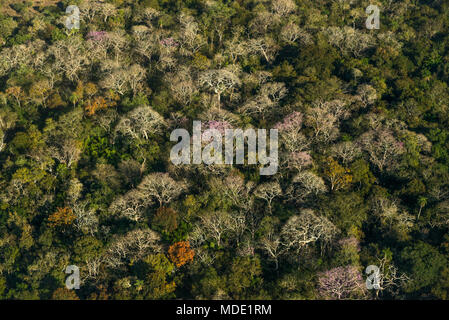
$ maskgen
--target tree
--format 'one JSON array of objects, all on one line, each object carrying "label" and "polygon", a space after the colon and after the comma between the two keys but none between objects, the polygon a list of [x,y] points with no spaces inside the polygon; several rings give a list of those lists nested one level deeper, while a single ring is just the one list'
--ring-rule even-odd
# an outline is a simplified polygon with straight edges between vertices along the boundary
[{"label": "tree", "polygon": [[181,13],[179,19],[181,27],[180,33],[179,35],[181,48],[185,48],[190,54],[194,54],[200,50],[207,43],[203,36],[201,35],[198,24],[192,16]]},{"label": "tree", "polygon": [[280,134],[281,144],[286,148],[287,152],[294,153],[303,151],[309,146],[310,142],[300,131],[302,127],[303,121],[303,114],[299,112],[293,112],[288,115],[280,122],[276,123],[275,127],[273,128],[279,130]]},{"label": "tree", "polygon": [[88,115],[91,116],[95,115],[98,110],[100,110],[108,108],[108,105],[106,101],[103,97],[96,97],[92,102],[88,103],[85,107],[85,109]]},{"label": "tree", "polygon": [[261,86],[259,94],[245,103],[240,109],[240,111],[246,114],[251,115],[261,115],[264,120],[266,115],[273,111],[273,109],[279,106],[280,100],[286,96],[287,90],[284,83],[266,83]]},{"label": "tree", "polygon": [[135,260],[141,259],[151,253],[158,253],[161,251],[161,247],[158,242],[159,242],[160,238],[157,233],[149,229],[136,229],[122,236],[116,236],[105,253],[104,258],[107,265],[113,268],[116,268]]},{"label": "tree", "polygon": [[80,159],[82,151],[81,148],[81,143],[75,140],[71,139],[66,139],[58,143],[57,142],[48,148],[54,158],[56,158],[60,163],[64,163],[68,167],[70,167]]},{"label": "tree", "polygon": [[289,199],[297,201],[302,201],[310,195],[317,195],[325,192],[328,190],[325,184],[323,179],[311,171],[306,170],[297,174],[292,180],[293,184],[288,188],[287,193]]},{"label": "tree", "polygon": [[255,197],[262,199],[266,201],[267,201],[269,213],[271,214],[272,212],[272,203],[274,199],[274,198],[278,197],[282,194],[282,190],[278,182],[268,182],[270,183],[265,183],[260,185],[255,189],[254,193]]},{"label": "tree", "polygon": [[368,153],[370,161],[381,171],[386,169],[393,170],[398,164],[398,158],[405,152],[403,144],[395,138],[392,131],[388,129],[380,129],[367,132],[360,136],[359,141],[364,151]]},{"label": "tree", "polygon": [[245,212],[249,212],[251,209],[253,203],[253,199],[251,193],[254,187],[254,183],[250,182],[245,183],[244,179],[240,175],[236,174],[232,174],[223,179],[216,179],[212,181],[218,185],[213,187],[223,193],[224,196],[231,201],[233,205],[234,205]]},{"label": "tree", "polygon": [[350,174],[350,170],[339,165],[338,162],[331,158],[328,157],[326,167],[324,173],[328,179],[331,185],[331,190],[337,191],[348,186],[352,182],[352,177]]},{"label": "tree", "polygon": [[191,104],[194,96],[197,91],[197,88],[191,76],[191,70],[188,68],[182,68],[176,72],[166,75],[166,81],[169,85],[170,89],[173,94],[173,98],[179,103],[184,103]]},{"label": "tree", "polygon": [[313,164],[313,160],[309,153],[305,152],[291,152],[291,153],[287,155],[287,159],[285,159],[283,163],[285,164],[288,169],[293,171],[300,172],[305,168]]},{"label": "tree", "polygon": [[289,43],[294,43],[297,41],[304,45],[308,45],[312,43],[312,36],[304,30],[302,29],[296,24],[292,22],[290,22],[284,26],[281,31],[281,39]]},{"label": "tree", "polygon": [[268,37],[263,37],[259,38],[254,38],[249,40],[247,44],[248,51],[252,54],[262,54],[266,62],[270,63],[275,57],[279,48],[278,46],[272,38]]},{"label": "tree", "polygon": [[343,164],[347,164],[362,154],[361,152],[361,148],[356,144],[351,141],[344,141],[333,146],[331,149],[334,154],[342,160]]},{"label": "tree", "polygon": [[48,51],[49,55],[53,57],[53,69],[60,73],[65,75],[67,79],[71,81],[75,81],[79,79],[80,73],[90,62],[85,48],[84,43],[80,38],[76,37],[70,37],[65,40],[58,41],[49,47]]},{"label": "tree", "polygon": [[380,293],[387,292],[393,295],[395,295],[399,289],[405,287],[410,279],[405,273],[399,273],[398,268],[394,264],[392,260],[391,252],[384,251],[384,254],[382,258],[378,258],[378,261],[376,265],[379,269],[379,273],[377,275],[377,279],[376,283],[378,288],[374,287],[376,296],[378,299]]},{"label": "tree", "polygon": [[306,125],[312,128],[316,141],[328,142],[336,139],[339,133],[338,127],[340,120],[345,119],[349,115],[347,109],[345,108],[346,104],[344,101],[340,100],[327,101],[329,102],[317,101],[313,104],[313,107],[308,109],[306,113],[305,122]]},{"label": "tree", "polygon": [[165,122],[162,116],[150,107],[146,106],[140,106],[131,111],[124,117],[120,120],[115,129],[116,132],[119,132],[126,136],[129,136],[134,139],[143,139],[147,140],[153,135],[159,132],[161,128],[165,126]]},{"label": "tree", "polygon": [[71,208],[65,207],[63,208],[57,208],[57,211],[50,215],[48,219],[49,222],[52,227],[64,227],[72,225],[74,221],[76,218]]},{"label": "tree", "polygon": [[180,196],[187,186],[184,182],[176,181],[170,177],[168,173],[153,173],[144,177],[142,181],[137,188],[145,197],[151,198],[159,203],[160,208],[164,205],[169,204],[173,200]]},{"label": "tree", "polygon": [[279,260],[280,256],[284,254],[288,248],[283,245],[279,232],[277,232],[276,227],[277,221],[274,219],[269,219],[265,218],[262,224],[266,224],[264,226],[266,230],[263,234],[259,241],[260,248],[266,252],[272,261],[273,260],[275,263],[275,269],[278,270],[279,264]]},{"label": "tree", "polygon": [[356,99],[359,100],[363,108],[365,108],[373,104],[377,99],[378,98],[376,89],[372,86],[368,84],[362,84],[364,85],[360,85],[357,89],[357,94]]},{"label": "tree", "polygon": [[419,292],[419,290],[426,288],[432,288],[439,279],[441,270],[447,265],[447,260],[445,256],[440,253],[437,249],[430,245],[421,241],[417,243],[409,246],[404,249],[401,254],[401,260],[405,266],[410,279],[405,287],[406,292]]},{"label": "tree", "polygon": [[368,34],[364,33],[353,28],[348,26],[344,26],[343,28],[335,27],[328,27],[326,31],[327,35],[328,35],[329,43],[337,47],[341,50],[342,54],[347,55],[351,54],[356,57],[360,57],[362,53],[373,45],[374,45],[374,40],[372,36]]},{"label": "tree", "polygon": [[201,73],[198,80],[200,85],[205,87],[213,91],[217,95],[218,105],[219,107],[221,103],[221,96],[228,91],[235,87],[240,85],[240,79],[232,72],[228,70],[224,69],[218,70],[209,70]]},{"label": "tree", "polygon": [[353,266],[348,266],[344,267],[337,267],[320,274],[318,281],[318,291],[321,297],[325,299],[336,299],[340,300],[343,299],[360,298],[364,296],[365,292],[363,279],[359,270]]},{"label": "tree", "polygon": [[316,215],[311,209],[303,209],[300,215],[295,215],[289,218],[289,219],[281,229],[281,237],[283,245],[290,249],[294,249],[298,252],[308,244],[320,241],[325,244],[333,238],[337,232],[336,227],[325,217]]},{"label": "tree", "polygon": [[200,224],[196,226],[191,238],[194,241],[198,244],[200,244],[209,238],[213,239],[218,247],[221,247],[223,238],[226,235],[230,235],[235,227],[232,223],[233,223],[231,214],[225,211],[211,211],[213,212],[208,212],[199,216]]},{"label": "tree", "polygon": [[146,210],[152,202],[150,198],[146,197],[144,193],[136,189],[133,189],[126,193],[125,195],[117,197],[111,204],[109,207],[109,211],[136,222],[143,220]]},{"label": "tree", "polygon": [[66,288],[59,288],[55,290],[52,295],[52,300],[80,300],[78,296],[76,294],[74,290],[70,290]]},{"label": "tree", "polygon": [[8,132],[8,130],[12,129],[15,125],[17,120],[17,115],[6,108],[2,108],[0,111],[0,152],[4,150],[6,146],[6,140]]},{"label": "tree", "polygon": [[170,258],[173,262],[178,268],[187,263],[193,261],[194,256],[194,252],[191,248],[190,250],[190,245],[188,241],[180,241],[182,242],[177,242],[170,246],[168,250],[169,256]]},{"label": "tree", "polygon": [[74,225],[77,230],[86,233],[90,234],[92,236],[97,232],[99,223],[99,219],[95,214],[95,209],[88,208],[88,203],[86,202],[83,203],[79,202],[75,202],[73,205],[73,212],[75,215]]},{"label": "tree", "polygon": [[103,81],[101,82],[101,86],[106,89],[110,89],[116,92],[121,95],[125,95],[128,91],[132,91],[134,95],[141,89],[146,76],[146,70],[138,64],[134,64],[129,67],[123,68],[116,68],[110,72],[106,74]]},{"label": "tree", "polygon": [[120,29],[112,32],[108,32],[105,38],[107,48],[113,50],[115,59],[114,57],[115,66],[119,66],[119,59],[122,54],[128,49],[129,43],[125,31]]},{"label": "tree", "polygon": [[152,221],[152,224],[161,228],[163,231],[168,232],[172,232],[177,229],[178,225],[177,218],[178,220],[178,215],[176,211],[170,208],[165,207],[161,207],[159,208],[158,208],[154,217]]},{"label": "tree", "polygon": [[282,16],[282,17],[286,16],[295,11],[296,7],[296,4],[291,0],[273,0],[271,3],[272,8],[275,13],[276,14]]},{"label": "tree", "polygon": [[141,289],[144,299],[167,299],[171,297],[176,288],[176,283],[168,279],[172,273],[174,268],[172,263],[168,260],[164,254],[160,253],[158,254],[152,254],[147,256],[144,260],[145,264],[149,267],[150,271],[146,275],[144,284]]},{"label": "tree", "polygon": [[381,197],[375,197],[373,200],[373,210],[375,214],[379,219],[382,226],[390,232],[396,233],[400,239],[407,239],[409,233],[415,225],[415,218],[407,212],[398,206],[397,201],[391,201],[385,198]]}]

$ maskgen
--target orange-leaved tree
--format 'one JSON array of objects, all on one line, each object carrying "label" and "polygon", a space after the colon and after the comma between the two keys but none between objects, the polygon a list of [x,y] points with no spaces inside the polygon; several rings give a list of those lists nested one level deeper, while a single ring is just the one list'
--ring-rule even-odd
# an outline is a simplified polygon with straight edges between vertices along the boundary
[{"label": "orange-leaved tree", "polygon": [[71,225],[74,221],[76,217],[71,208],[66,207],[64,208],[57,208],[57,211],[50,215],[48,219],[49,222],[52,227],[63,227]]},{"label": "orange-leaved tree", "polygon": [[190,247],[190,243],[187,241],[181,241],[175,243],[169,247],[168,253],[170,258],[174,264],[178,267],[179,267],[189,262],[193,261],[194,256],[194,252]]}]

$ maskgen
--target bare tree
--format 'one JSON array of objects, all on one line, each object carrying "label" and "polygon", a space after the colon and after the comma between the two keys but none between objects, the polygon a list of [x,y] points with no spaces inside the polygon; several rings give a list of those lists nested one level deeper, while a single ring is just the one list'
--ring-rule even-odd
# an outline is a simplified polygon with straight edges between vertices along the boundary
[{"label": "bare tree", "polygon": [[231,174],[225,178],[213,178],[211,181],[211,187],[218,192],[222,194],[225,198],[230,200],[232,204],[241,210],[246,213],[252,208],[253,202],[253,198],[251,193],[254,188],[254,183],[250,182],[245,183],[244,179],[239,175],[235,174]]},{"label": "bare tree", "polygon": [[117,214],[122,217],[138,222],[143,220],[145,212],[148,207],[152,202],[152,199],[148,198],[144,193],[136,189],[134,189],[121,196],[120,196],[111,203],[109,210],[113,213]]},{"label": "bare tree", "polygon": [[49,147],[49,151],[51,155],[61,163],[64,163],[69,168],[80,159],[82,151],[81,148],[81,143],[73,139],[68,138],[63,140],[59,142],[58,141],[54,141],[52,146]]},{"label": "bare tree", "polygon": [[214,239],[217,245],[221,247],[223,237],[231,232],[233,227],[232,223],[231,214],[227,212],[223,211],[214,211],[200,215],[200,225],[196,227],[200,229],[196,233],[202,233],[205,239],[210,238]]},{"label": "bare tree", "polygon": [[344,164],[347,164],[353,160],[357,157],[361,155],[361,148],[351,141],[344,141],[333,146],[331,149],[334,154],[341,159]]},{"label": "bare tree", "polygon": [[302,29],[296,24],[292,22],[290,22],[284,26],[281,31],[281,36],[282,40],[283,40],[290,43],[294,43],[298,41],[302,44],[307,45],[312,43],[312,36],[304,30]]},{"label": "bare tree", "polygon": [[299,216],[297,215],[290,217],[281,230],[281,235],[282,243],[288,248],[295,249],[297,252],[309,244],[319,241],[326,243],[330,241],[337,233],[337,229],[326,217],[317,215],[310,209],[304,209]]},{"label": "bare tree", "polygon": [[407,234],[411,231],[414,225],[416,219],[406,211],[400,207],[397,203],[398,201],[392,200],[394,201],[381,197],[377,197],[373,199],[372,205],[372,209],[375,215],[379,220],[382,226],[386,228],[387,231],[394,232],[402,238],[405,238]]},{"label": "bare tree", "polygon": [[132,91],[134,95],[142,88],[142,85],[146,77],[146,70],[138,64],[131,65],[133,66],[122,68],[117,68],[106,74],[105,79],[101,82],[101,86],[106,89],[111,89],[120,94],[123,95],[129,91]]},{"label": "bare tree", "polygon": [[184,182],[176,181],[170,177],[168,173],[153,173],[144,177],[142,181],[137,188],[145,197],[151,198],[155,200],[159,203],[160,207],[169,203],[173,200],[180,196],[182,192],[186,189],[186,185]]},{"label": "bare tree", "polygon": [[283,254],[285,253],[285,248],[282,243],[280,236],[276,234],[274,230],[270,230],[269,232],[260,239],[260,245],[261,247],[275,263],[275,269],[277,270],[279,266],[279,257]]},{"label": "bare tree", "polygon": [[265,59],[267,62],[271,62],[275,57],[279,47],[278,46],[272,38],[266,37],[260,38],[250,39],[247,44],[247,47],[250,53],[255,54],[262,54]]},{"label": "bare tree", "polygon": [[255,189],[254,194],[256,198],[258,198],[262,199],[266,201],[268,205],[268,209],[270,214],[272,213],[272,203],[275,198],[281,196],[282,194],[282,190],[278,182],[267,182],[269,183],[264,183],[260,185]]},{"label": "bare tree", "polygon": [[379,268],[379,272],[377,275],[377,282],[376,280],[377,287],[374,287],[376,296],[377,299],[382,292],[388,292],[392,294],[396,294],[398,290],[406,284],[410,279],[405,273],[399,273],[398,269],[393,263],[389,257],[385,253],[382,258],[378,258],[377,268]]},{"label": "bare tree", "polygon": [[271,31],[277,19],[276,20],[277,17],[270,12],[264,11],[262,11],[257,13],[255,17],[250,21],[249,25],[249,29],[252,37],[262,36],[265,35],[270,31]]},{"label": "bare tree", "polygon": [[84,42],[78,37],[70,37],[66,39],[58,41],[51,46],[48,50],[49,54],[53,57],[53,69],[62,73],[66,76],[68,80],[74,81],[79,79],[79,75],[89,63],[88,54],[84,46]]},{"label": "bare tree", "polygon": [[79,5],[80,13],[80,17],[81,17],[89,23],[93,21],[95,17],[100,15],[100,11],[103,4],[100,0],[92,0],[90,1],[84,1]]},{"label": "bare tree", "polygon": [[199,51],[207,42],[206,40],[200,33],[198,25],[192,16],[181,13],[179,18],[181,29],[179,35],[180,42],[181,48],[187,50],[188,54],[193,54]]},{"label": "bare tree", "polygon": [[122,54],[127,50],[129,46],[129,42],[126,34],[123,30],[119,30],[119,31],[108,32],[106,35],[105,39],[107,47],[114,53],[115,58],[115,62],[117,66],[119,65],[119,61]]},{"label": "bare tree", "polygon": [[284,83],[280,83],[276,82],[272,83],[270,82],[262,85],[259,92],[256,96],[245,103],[239,110],[244,113],[250,115],[260,115],[264,120],[266,115],[272,112],[275,108],[279,106],[280,101],[287,95],[287,90]]},{"label": "bare tree", "polygon": [[99,222],[98,218],[95,214],[95,210],[88,207],[88,202],[77,202],[72,205],[72,210],[76,217],[74,223],[75,228],[79,231],[84,232],[82,233],[87,233],[93,236],[97,231]]},{"label": "bare tree", "polygon": [[239,58],[244,56],[248,53],[248,49],[244,41],[240,40],[240,32],[238,31],[234,33],[232,39],[225,41],[225,48],[224,53],[229,56],[234,64],[236,63]]},{"label": "bare tree", "polygon": [[307,110],[305,123],[313,128],[316,139],[327,142],[335,139],[338,135],[338,126],[340,121],[349,117],[350,113],[347,107],[347,102],[338,99],[325,102],[319,100],[319,101],[314,102],[313,107]]},{"label": "bare tree", "polygon": [[306,171],[302,171],[295,176],[292,181],[293,183],[287,190],[287,195],[290,200],[298,201],[302,201],[310,195],[317,195],[326,192],[327,188],[323,179],[311,171],[307,170]]},{"label": "bare tree", "polygon": [[292,13],[296,10],[296,5],[294,1],[292,0],[272,0],[271,2],[271,6],[274,13],[282,17],[284,17]]},{"label": "bare tree", "polygon": [[193,80],[191,75],[192,71],[188,68],[182,68],[176,72],[168,74],[165,78],[169,86],[171,91],[173,94],[173,98],[179,103],[185,103],[190,104],[194,96],[197,92],[197,88]]},{"label": "bare tree", "polygon": [[368,153],[370,161],[382,171],[386,169],[394,169],[398,163],[399,156],[405,152],[405,149],[402,143],[395,138],[392,131],[388,129],[378,129],[369,131],[363,134],[359,139],[362,149]]},{"label": "bare tree", "polygon": [[146,106],[141,106],[131,111],[124,117],[120,120],[115,129],[115,131],[123,134],[129,136],[134,139],[143,139],[148,140],[150,136],[159,132],[161,128],[165,126],[165,122],[162,116],[150,107]]},{"label": "bare tree", "polygon": [[152,252],[157,254],[162,249],[158,242],[159,242],[160,238],[157,233],[149,229],[137,229],[127,233],[126,235],[117,237],[112,243],[106,252],[104,257],[106,262],[109,267],[116,268],[128,263],[132,260],[140,259]]},{"label": "bare tree", "polygon": [[222,94],[230,90],[235,87],[240,85],[240,80],[238,76],[228,70],[224,69],[218,70],[209,70],[202,73],[199,77],[199,84],[206,87],[214,92],[217,96],[218,101],[218,105],[220,106],[221,98]]},{"label": "bare tree", "polygon": [[329,43],[339,48],[344,55],[352,54],[356,57],[358,57],[366,50],[372,46],[375,42],[374,38],[370,35],[357,30],[348,26],[342,28],[336,27],[328,27],[326,31],[329,41]]},{"label": "bare tree", "polygon": [[364,85],[360,85],[357,89],[357,94],[356,99],[359,100],[362,105],[363,109],[373,104],[377,99],[377,92],[375,88],[368,84],[362,84]]},{"label": "bare tree", "polygon": [[115,6],[113,4],[109,3],[101,3],[101,4],[99,7],[99,13],[105,23],[106,23],[108,18],[117,14],[117,10]]}]

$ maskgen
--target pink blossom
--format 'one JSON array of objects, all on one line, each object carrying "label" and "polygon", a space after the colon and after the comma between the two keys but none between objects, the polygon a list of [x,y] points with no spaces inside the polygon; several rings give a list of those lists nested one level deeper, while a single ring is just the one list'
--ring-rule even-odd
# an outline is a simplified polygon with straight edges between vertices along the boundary
[{"label": "pink blossom", "polygon": [[279,130],[282,131],[293,129],[300,129],[302,125],[303,117],[303,115],[299,112],[295,111],[289,115],[284,118],[282,122],[277,123],[274,127],[274,128]]},{"label": "pink blossom", "polygon": [[223,136],[225,132],[225,129],[231,129],[232,127],[229,122],[225,121],[219,121],[213,120],[207,122],[205,128],[206,126],[206,130],[209,129],[215,129],[219,131]]},{"label": "pink blossom", "polygon": [[326,299],[343,299],[360,297],[360,295],[364,290],[363,284],[364,285],[362,276],[359,270],[354,266],[347,266],[341,267],[334,268],[320,274],[318,282],[318,291],[321,296]]},{"label": "pink blossom", "polygon": [[294,169],[301,170],[301,168],[309,166],[312,164],[312,157],[306,152],[291,152],[288,158],[288,168],[290,169]]},{"label": "pink blossom", "polygon": [[99,41],[101,41],[105,39],[107,35],[107,32],[105,31],[90,31],[87,35],[88,40]]},{"label": "pink blossom", "polygon": [[167,47],[177,47],[179,46],[178,42],[171,37],[163,39],[160,42],[161,45]]}]

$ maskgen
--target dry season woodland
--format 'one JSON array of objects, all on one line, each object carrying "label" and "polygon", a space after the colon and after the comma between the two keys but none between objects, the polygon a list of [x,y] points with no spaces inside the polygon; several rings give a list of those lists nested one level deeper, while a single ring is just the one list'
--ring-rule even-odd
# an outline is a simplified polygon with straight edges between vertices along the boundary
[{"label": "dry season woodland", "polygon": [[[0,0],[0,299],[362,299],[449,299],[449,0],[90,0],[34,1]],[[203,128],[278,129],[279,166],[275,175],[259,175],[260,164],[172,164],[170,132],[181,127],[191,132],[194,120],[202,121]],[[80,289],[67,289],[65,267],[72,265],[80,269]],[[369,29],[366,25],[368,5],[380,7],[380,29]],[[79,7],[80,28],[67,29],[67,6]],[[378,287],[368,289],[366,267],[378,266]]]}]

